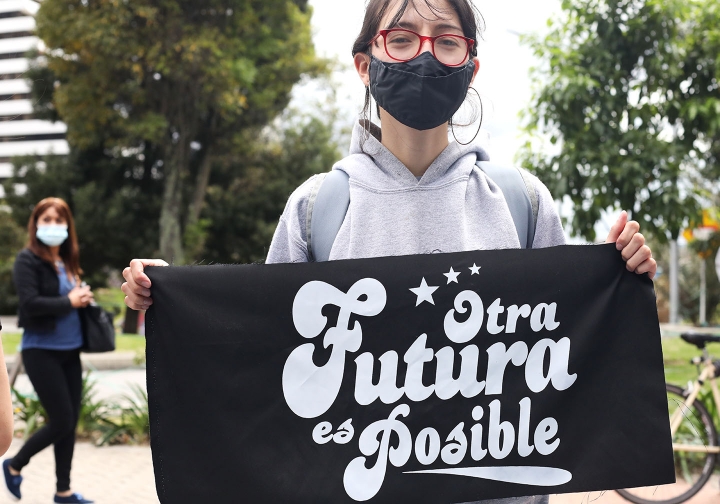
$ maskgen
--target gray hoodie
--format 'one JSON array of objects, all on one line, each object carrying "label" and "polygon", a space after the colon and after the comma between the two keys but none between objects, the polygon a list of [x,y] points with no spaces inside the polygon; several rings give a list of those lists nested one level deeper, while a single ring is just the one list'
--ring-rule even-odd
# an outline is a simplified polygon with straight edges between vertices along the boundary
[{"label": "gray hoodie", "polygon": [[[476,160],[489,160],[488,155],[481,147],[472,144],[465,146],[452,142],[437,158],[419,180],[378,140],[379,131],[369,136],[358,122],[353,131],[350,154],[332,168],[349,174],[350,202],[348,210],[330,253],[330,260],[459,251],[519,248],[520,244],[510,212],[500,188],[475,166]],[[266,263],[307,262],[306,215],[309,196],[315,182],[315,175],[295,190],[288,200],[272,241]],[[533,249],[565,244],[561,223],[549,191],[537,178],[533,177],[539,200],[539,209]],[[548,496],[526,497],[480,501],[484,504],[547,504]]]},{"label": "gray hoodie", "polygon": [[[368,135],[359,123],[354,128],[349,156],[336,163],[333,169],[345,171],[349,175],[350,201],[348,210],[330,253],[330,260],[430,253],[519,248],[520,244],[509,209],[499,187],[476,166],[476,160],[489,160],[486,152],[476,144],[464,146],[453,141],[436,159],[419,180],[373,135]],[[291,194],[279,222],[268,253],[267,263],[307,262],[306,219],[308,199],[316,178],[312,177]],[[565,240],[559,217],[549,191],[537,178],[533,177],[539,200],[539,212],[533,248],[541,248],[564,244]]]}]

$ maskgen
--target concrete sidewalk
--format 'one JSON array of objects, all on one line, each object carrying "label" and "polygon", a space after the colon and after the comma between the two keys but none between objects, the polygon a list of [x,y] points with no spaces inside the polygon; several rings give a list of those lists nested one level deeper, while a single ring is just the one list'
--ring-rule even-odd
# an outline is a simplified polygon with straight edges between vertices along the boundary
[{"label": "concrete sidewalk", "polygon": [[[95,500],[97,504],[158,504],[150,448],[146,446],[125,446],[95,447],[88,443],[77,443],[75,451],[72,475],[72,488],[87,497]],[[22,504],[46,504],[51,502],[55,490],[54,465],[53,453],[51,449],[46,449],[35,457],[23,471],[24,481],[21,488],[23,495]],[[627,504],[627,502],[614,491],[551,495],[549,504]],[[687,502],[687,504],[717,504],[720,500],[719,478],[715,476],[703,489],[699,494]],[[23,443],[15,439],[8,453],[12,456]],[[9,498],[0,493],[0,502],[10,502]],[[238,495],[238,501],[243,500]]]},{"label": "concrete sidewalk", "polygon": [[[628,504],[630,503],[614,491],[598,492],[591,492],[556,495],[551,495],[550,500],[550,504]],[[720,478],[716,475],[703,487],[699,493],[689,500],[684,504],[716,504],[720,503]]]},{"label": "concrete sidewalk", "polygon": [[[136,367],[138,367],[137,359],[138,355],[134,352],[122,351],[112,351],[114,352],[99,353],[93,354],[81,353],[80,356],[84,370],[90,370],[94,371],[103,370],[121,370]],[[6,366],[9,372],[13,369],[16,359],[16,354],[5,355]]]},{"label": "concrete sidewalk", "polygon": [[[76,444],[72,473],[72,489],[101,504],[155,504],[159,502],[156,496],[150,446],[118,446],[98,447],[86,442]],[[36,455],[22,472],[24,479],[21,489],[23,496],[22,503],[29,504],[51,503],[55,488],[55,470],[53,450],[49,448]],[[133,386],[145,387],[145,369],[126,369],[118,371],[110,370],[95,371],[90,375],[94,385],[94,400],[113,400],[121,402],[124,394],[132,395]],[[32,392],[32,386],[26,375],[21,374],[15,384],[20,393]],[[22,441],[16,438],[8,451],[7,457],[14,455],[22,445]],[[11,502],[5,491],[0,488],[0,503]]]},{"label": "concrete sidewalk", "polygon": [[[95,501],[99,504],[159,504],[155,489],[154,476],[150,448],[146,446],[120,446],[96,447],[88,443],[78,443],[75,448],[71,478],[72,489]],[[23,504],[51,504],[55,490],[54,459],[52,448],[48,448],[36,455],[22,471],[24,479],[21,488]],[[23,444],[20,440],[14,440],[8,452],[9,457],[15,454]],[[11,502],[6,491],[1,491],[0,502]]]}]

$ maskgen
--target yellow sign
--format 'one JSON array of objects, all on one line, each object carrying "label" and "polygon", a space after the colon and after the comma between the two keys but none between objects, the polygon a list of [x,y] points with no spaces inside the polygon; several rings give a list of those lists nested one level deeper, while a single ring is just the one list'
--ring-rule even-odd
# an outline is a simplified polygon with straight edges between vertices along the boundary
[{"label": "yellow sign", "polygon": [[[691,244],[694,242],[707,242],[712,238],[714,234],[720,231],[720,209],[716,208],[702,210],[702,219],[700,223],[691,222],[689,227],[683,231],[682,236]],[[702,247],[703,250],[698,251],[699,255],[704,258],[709,257],[712,252],[712,247]]]}]

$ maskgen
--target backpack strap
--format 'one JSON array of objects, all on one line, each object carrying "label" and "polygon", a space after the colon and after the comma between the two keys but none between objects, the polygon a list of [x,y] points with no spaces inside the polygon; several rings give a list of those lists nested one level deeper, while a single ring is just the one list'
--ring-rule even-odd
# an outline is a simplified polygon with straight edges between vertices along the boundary
[{"label": "backpack strap", "polygon": [[522,248],[532,248],[539,209],[538,197],[530,174],[521,168],[510,168],[481,160],[477,165],[491,180],[499,186],[508,205]]},{"label": "backpack strap", "polygon": [[343,170],[333,170],[329,172],[318,176],[308,201],[306,227],[308,255],[310,261],[324,262],[328,260],[332,246],[343,222],[350,202],[349,181],[348,175]]},{"label": "backpack strap", "polygon": [[[322,262],[328,260],[332,246],[343,222],[350,202],[349,176],[343,170],[333,170],[317,177],[309,198],[307,210],[306,228],[308,255],[310,261]],[[532,248],[537,222],[539,205],[536,190],[530,174],[522,168],[510,168],[488,162],[482,161],[476,164],[502,191],[508,205],[522,248]]]}]

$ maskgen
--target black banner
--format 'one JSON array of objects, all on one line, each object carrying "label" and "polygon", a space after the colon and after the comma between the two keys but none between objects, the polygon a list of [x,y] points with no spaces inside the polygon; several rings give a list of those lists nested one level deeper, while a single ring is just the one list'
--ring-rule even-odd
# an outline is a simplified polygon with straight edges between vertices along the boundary
[{"label": "black banner", "polygon": [[662,484],[675,481],[658,322],[652,281],[627,271],[614,244],[411,256],[304,264],[149,268],[154,303],[147,315],[147,348],[152,450],[158,494],[162,503],[233,502],[305,503],[400,502],[444,504],[503,497],[611,489]]}]

